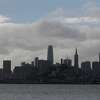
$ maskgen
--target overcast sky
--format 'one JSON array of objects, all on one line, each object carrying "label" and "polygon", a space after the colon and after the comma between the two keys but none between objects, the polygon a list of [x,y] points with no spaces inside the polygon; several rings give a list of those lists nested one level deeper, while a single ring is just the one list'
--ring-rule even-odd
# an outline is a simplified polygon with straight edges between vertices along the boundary
[{"label": "overcast sky", "polygon": [[5,59],[11,59],[12,61],[12,68],[16,65],[18,65],[23,61],[31,62],[34,58],[34,57],[38,56],[42,59],[46,59],[47,53],[47,46],[51,44],[54,46],[54,50],[55,62],[60,60],[61,56],[62,58],[66,58],[68,57],[72,59],[75,51],[75,48],[78,48],[79,55],[80,61],[91,60],[89,61],[98,60],[98,54],[100,51],[100,0],[0,0],[0,64],[2,68],[2,60]]}]

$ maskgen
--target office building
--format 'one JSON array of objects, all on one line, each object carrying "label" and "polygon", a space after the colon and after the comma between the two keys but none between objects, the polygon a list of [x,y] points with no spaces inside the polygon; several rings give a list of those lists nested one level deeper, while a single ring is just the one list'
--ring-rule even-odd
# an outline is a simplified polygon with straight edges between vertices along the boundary
[{"label": "office building", "polygon": [[3,63],[3,72],[7,74],[10,74],[11,72],[11,60],[4,60]]},{"label": "office building", "polygon": [[86,61],[81,63],[81,67],[82,71],[85,71],[83,72],[87,73],[91,72],[91,65],[90,61]]},{"label": "office building", "polygon": [[100,76],[100,63],[96,61],[92,62],[92,68],[94,76],[97,76],[95,77]]},{"label": "office building", "polygon": [[38,68],[38,62],[39,58],[37,56],[35,59],[35,67]]},{"label": "office building", "polygon": [[11,77],[11,60],[4,60],[3,63],[3,78],[6,79],[10,79]]},{"label": "office building", "polygon": [[79,68],[78,55],[77,48],[74,56],[74,66],[76,69]]},{"label": "office building", "polygon": [[70,59],[64,59],[64,64],[69,67],[72,66],[72,60]]},{"label": "office building", "polygon": [[48,46],[47,59],[50,65],[51,63],[51,66],[54,62],[53,53],[53,46],[51,45]]}]

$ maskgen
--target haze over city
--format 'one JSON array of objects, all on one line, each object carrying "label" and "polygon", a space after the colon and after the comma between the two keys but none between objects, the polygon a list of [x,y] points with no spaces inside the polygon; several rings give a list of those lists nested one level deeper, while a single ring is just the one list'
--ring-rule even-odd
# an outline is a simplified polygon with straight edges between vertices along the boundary
[{"label": "haze over city", "polygon": [[0,0],[0,57],[1,67],[2,65],[2,60],[7,59],[13,60],[12,61],[12,67],[16,66],[14,65],[18,65],[23,61],[31,62],[36,56],[40,57],[42,59],[46,59],[47,55],[47,46],[49,45],[53,45],[54,49],[54,53],[55,61],[60,61],[60,58],[66,58],[68,57],[72,59],[76,48],[78,49],[80,61],[89,60],[98,60],[98,54],[100,51],[100,27],[99,29],[100,21],[100,1],[98,0],[74,0],[76,1],[70,0],[42,0],[44,1],[36,0],[6,0]]}]

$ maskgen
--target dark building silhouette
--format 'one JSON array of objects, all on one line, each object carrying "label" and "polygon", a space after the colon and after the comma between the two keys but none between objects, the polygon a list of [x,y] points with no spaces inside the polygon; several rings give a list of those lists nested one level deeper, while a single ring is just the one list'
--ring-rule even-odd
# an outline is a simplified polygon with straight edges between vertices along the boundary
[{"label": "dark building silhouette", "polygon": [[4,77],[3,73],[3,69],[1,68],[0,68],[0,81],[3,80],[3,75]]},{"label": "dark building silhouette", "polygon": [[68,59],[61,59],[61,66],[63,64],[69,67],[72,66],[72,60],[67,58]]},{"label": "dark building silhouette", "polygon": [[11,73],[11,60],[4,60],[3,63],[3,72],[6,73]]},{"label": "dark building silhouette", "polygon": [[97,79],[99,78],[100,80],[100,63],[98,61],[94,61],[93,63],[92,61],[92,65],[93,75],[96,80]]},{"label": "dark building silhouette", "polygon": [[23,75],[21,74],[23,74],[22,67],[20,66],[15,66],[14,70],[13,71],[13,79],[17,81],[23,79]]},{"label": "dark building silhouette", "polygon": [[54,63],[53,52],[53,46],[51,45],[48,46],[47,58],[48,62],[52,65]]},{"label": "dark building silhouette", "polygon": [[43,73],[44,72],[48,69],[49,65],[48,61],[46,60],[38,60],[38,68],[39,72]]},{"label": "dark building silhouette", "polygon": [[4,79],[9,79],[11,75],[11,60],[4,60],[3,63],[3,73]]},{"label": "dark building silhouette", "polygon": [[78,57],[77,47],[76,50],[74,57],[74,66],[76,69],[79,68]]},{"label": "dark building silhouette", "polygon": [[32,67],[36,67],[34,65],[34,61],[31,62]]},{"label": "dark building silhouette", "polygon": [[100,85],[100,53],[99,56],[99,61],[96,61],[92,62],[92,67],[90,61],[85,61],[81,63],[81,68],[79,67],[78,54],[77,49],[76,49],[74,57],[74,67],[72,64],[72,59],[66,58],[68,59],[65,59],[61,58],[61,62],[59,63],[58,61],[55,65],[53,62],[53,46],[51,45],[48,46],[47,60],[41,59],[40,59],[37,57],[36,56],[35,60],[30,63],[22,62],[20,66],[15,66],[15,67],[12,73],[11,68],[11,60],[4,60],[3,63],[3,68],[0,69],[0,83],[26,83],[24,84],[29,83],[55,83],[62,83],[66,84],[64,83],[70,84],[68,83],[75,84],[90,84],[99,83]]},{"label": "dark building silhouette", "polygon": [[27,82],[29,79],[30,81],[30,79],[32,75],[34,70],[34,66],[31,65],[33,64],[26,63],[22,63],[21,66],[16,66],[13,71],[14,79],[17,80],[22,80],[20,81]]},{"label": "dark building silhouette", "polygon": [[83,72],[87,73],[91,72],[91,62],[90,61],[86,61],[81,63],[81,67],[82,71],[85,71]]},{"label": "dark building silhouette", "polygon": [[21,62],[21,65],[22,67],[26,65],[26,63],[25,62]]},{"label": "dark building silhouette", "polygon": [[94,61],[93,63],[92,61],[92,68],[94,71],[98,71],[98,70],[100,67],[100,63],[98,61]]},{"label": "dark building silhouette", "polygon": [[72,60],[67,58],[68,59],[64,59],[64,64],[70,67],[71,65],[72,67]]},{"label": "dark building silhouette", "polygon": [[63,63],[63,59],[61,57],[61,66]]},{"label": "dark building silhouette", "polygon": [[38,62],[39,58],[37,56],[35,59],[35,67],[38,68]]}]

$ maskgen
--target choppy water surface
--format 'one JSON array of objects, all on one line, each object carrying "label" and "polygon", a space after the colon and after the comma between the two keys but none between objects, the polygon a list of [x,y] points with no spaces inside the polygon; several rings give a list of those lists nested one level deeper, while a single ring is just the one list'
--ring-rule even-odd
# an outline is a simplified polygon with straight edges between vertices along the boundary
[{"label": "choppy water surface", "polygon": [[23,84],[14,85],[8,84],[10,85],[5,84],[7,85],[0,85],[0,100],[100,100],[100,85],[38,85],[34,84],[28,85],[30,84],[26,85],[21,85]]}]

